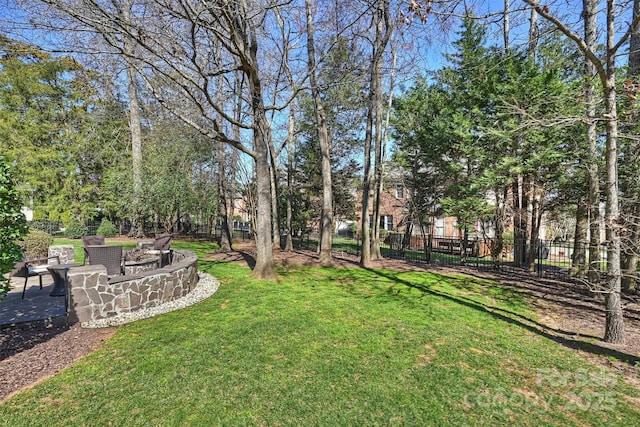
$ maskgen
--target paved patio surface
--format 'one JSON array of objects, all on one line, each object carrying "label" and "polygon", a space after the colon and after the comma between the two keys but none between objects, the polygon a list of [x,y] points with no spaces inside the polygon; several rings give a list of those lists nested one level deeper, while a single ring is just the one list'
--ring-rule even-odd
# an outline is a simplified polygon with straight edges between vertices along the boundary
[{"label": "paved patio surface", "polygon": [[53,290],[53,281],[50,275],[43,275],[43,290],[39,288],[38,276],[29,278],[24,299],[20,299],[24,282],[24,278],[15,278],[11,280],[12,289],[0,303],[0,326],[29,323],[30,322],[42,321],[49,323],[60,321],[66,322],[64,301],[65,297],[52,297],[48,295]]}]

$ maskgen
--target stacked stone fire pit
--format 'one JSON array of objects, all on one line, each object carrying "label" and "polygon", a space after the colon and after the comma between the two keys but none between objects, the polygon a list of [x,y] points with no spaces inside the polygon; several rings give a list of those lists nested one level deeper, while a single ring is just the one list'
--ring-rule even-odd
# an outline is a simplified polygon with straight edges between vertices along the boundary
[{"label": "stacked stone fire pit", "polygon": [[67,274],[68,286],[67,290],[68,318],[70,323],[96,321],[154,307],[185,296],[195,288],[198,282],[197,265],[197,256],[191,252],[179,250],[173,250],[170,264],[159,269],[160,261],[159,256],[149,256],[144,253],[144,247],[129,254],[129,261],[125,261],[125,275],[108,278],[106,268],[100,265],[87,265],[70,269]]}]

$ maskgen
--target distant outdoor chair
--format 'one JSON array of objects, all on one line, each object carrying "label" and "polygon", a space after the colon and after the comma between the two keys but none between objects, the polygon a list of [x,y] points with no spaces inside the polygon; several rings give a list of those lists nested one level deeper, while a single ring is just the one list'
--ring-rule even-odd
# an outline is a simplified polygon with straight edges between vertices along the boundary
[{"label": "distant outdoor chair", "polygon": [[83,264],[86,264],[89,257],[86,247],[90,246],[105,245],[105,236],[82,236],[82,240],[84,252],[84,257]]},{"label": "distant outdoor chair", "polygon": [[[20,262],[16,263],[16,268],[10,274],[11,277],[24,277],[25,279],[21,298],[24,299],[28,280],[31,277],[38,276],[40,289],[43,289],[42,276],[50,273],[47,268],[51,265],[60,264],[60,259],[58,255],[49,257]],[[49,262],[55,260],[55,263]]]},{"label": "distant outdoor chair", "polygon": [[172,254],[172,250],[170,249],[170,245],[173,238],[173,234],[160,234],[156,236],[153,245],[153,250],[149,250],[147,253],[160,255],[160,267],[164,266],[171,263]]},{"label": "distant outdoor chair", "polygon": [[108,277],[118,276],[123,274],[123,246],[94,245],[85,246],[86,253],[87,252],[90,265],[102,265],[106,268]]},{"label": "distant outdoor chair", "polygon": [[154,250],[169,250],[171,242],[173,238],[173,234],[158,234],[160,235],[156,235],[154,242]]}]

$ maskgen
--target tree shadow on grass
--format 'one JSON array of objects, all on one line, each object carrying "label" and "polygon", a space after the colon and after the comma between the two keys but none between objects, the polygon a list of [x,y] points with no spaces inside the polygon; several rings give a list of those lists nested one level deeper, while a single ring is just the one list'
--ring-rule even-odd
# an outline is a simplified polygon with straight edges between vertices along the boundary
[{"label": "tree shadow on grass", "polygon": [[203,263],[223,263],[238,262],[245,261],[249,268],[253,270],[256,264],[255,256],[250,252],[234,250],[235,251],[223,252],[215,252],[215,259],[211,259],[206,256],[199,260],[200,265],[206,265]]},{"label": "tree shadow on grass", "polygon": [[[380,270],[366,269],[372,273],[389,280],[434,296],[439,297],[490,315],[497,319],[523,328],[560,344],[570,349],[583,351],[592,354],[601,356],[612,357],[633,367],[640,363],[640,357],[580,339],[572,332],[553,328],[517,313],[497,307],[492,306],[461,296],[432,289],[427,286],[411,282]],[[580,338],[593,339],[599,339],[598,337],[581,334]],[[441,276],[443,280],[450,280],[445,276]]]}]

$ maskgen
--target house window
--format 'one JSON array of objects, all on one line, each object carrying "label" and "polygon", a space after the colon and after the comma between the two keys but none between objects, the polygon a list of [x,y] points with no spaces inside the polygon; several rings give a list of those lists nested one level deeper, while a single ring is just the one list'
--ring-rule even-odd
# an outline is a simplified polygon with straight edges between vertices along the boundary
[{"label": "house window", "polygon": [[445,235],[445,219],[443,218],[438,218],[436,219],[435,228],[435,236],[438,237],[444,237]]},{"label": "house window", "polygon": [[399,199],[403,199],[404,197],[404,188],[402,184],[396,184],[395,193],[396,191],[396,198]]},{"label": "house window", "polygon": [[[393,229],[393,216],[391,215],[381,215],[380,218],[380,229],[383,230],[392,231]],[[370,229],[373,228],[373,216],[369,216],[369,225]]]},{"label": "house window", "polygon": [[381,215],[380,220],[380,228],[384,230],[391,231],[393,230],[393,216],[391,215]]}]

